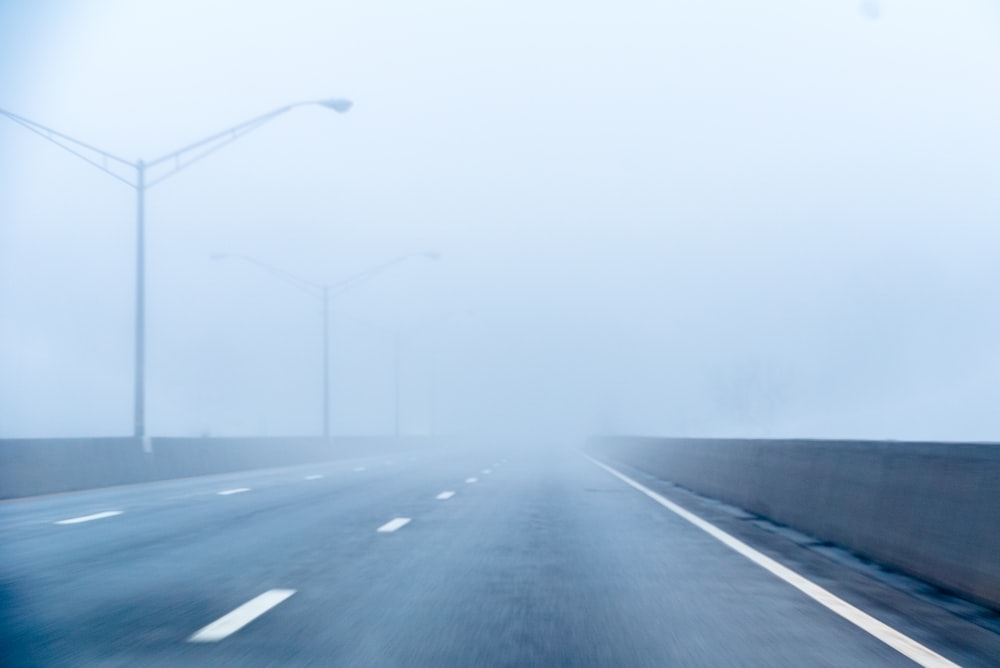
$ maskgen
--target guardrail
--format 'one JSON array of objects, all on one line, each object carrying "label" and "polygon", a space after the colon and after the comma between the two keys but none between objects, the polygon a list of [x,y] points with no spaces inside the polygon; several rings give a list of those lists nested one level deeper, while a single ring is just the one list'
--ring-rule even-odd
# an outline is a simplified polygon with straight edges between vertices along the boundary
[{"label": "guardrail", "polygon": [[417,438],[343,437],[326,440],[317,438],[126,438],[20,439],[0,441],[0,499],[12,498],[176,478],[309,463],[339,458],[356,457],[398,450],[426,440]]},{"label": "guardrail", "polygon": [[710,496],[849,549],[858,554],[994,608],[1000,609],[1000,444],[798,440],[675,439],[635,437],[610,437],[591,440],[589,450],[705,495]]}]

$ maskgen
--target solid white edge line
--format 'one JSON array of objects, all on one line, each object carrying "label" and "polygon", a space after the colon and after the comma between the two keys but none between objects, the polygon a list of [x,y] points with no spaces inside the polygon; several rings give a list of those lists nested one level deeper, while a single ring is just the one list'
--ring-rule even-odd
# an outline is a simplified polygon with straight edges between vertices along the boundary
[{"label": "solid white edge line", "polygon": [[68,525],[86,522],[124,514],[123,511],[106,511],[84,516],[56,521],[53,523],[60,525]]},{"label": "solid white edge line", "polygon": [[439,500],[447,500],[451,498],[455,495],[455,491],[445,491],[434,497]]},{"label": "solid white edge line", "polygon": [[920,665],[929,668],[959,668],[959,666],[884,623],[869,615],[792,570],[758,551],[717,527],[611,467],[589,456],[583,455],[590,461],[700,529],[797,589],[835,613]]},{"label": "solid white edge line", "polygon": [[387,533],[394,532],[409,523],[411,518],[398,517],[391,520],[378,528],[376,532]]},{"label": "solid white edge line", "polygon": [[215,621],[204,627],[188,638],[188,642],[215,642],[223,639],[239,630],[297,592],[296,590],[284,589],[273,589],[265,592],[247,602]]},{"label": "solid white edge line", "polygon": [[230,489],[217,492],[217,494],[222,496],[229,495],[251,491],[250,488],[233,488],[235,489]]}]

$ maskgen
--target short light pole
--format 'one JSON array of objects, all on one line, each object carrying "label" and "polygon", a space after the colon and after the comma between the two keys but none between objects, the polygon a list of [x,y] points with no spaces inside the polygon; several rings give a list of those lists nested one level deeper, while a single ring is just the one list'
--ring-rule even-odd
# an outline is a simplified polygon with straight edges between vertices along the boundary
[{"label": "short light pole", "polygon": [[[117,156],[1,108],[0,114],[32,131],[135,189],[137,194],[135,316],[134,353],[135,357],[133,398],[134,402],[133,435],[140,438],[146,436],[145,381],[145,194],[147,189],[275,118],[301,106],[319,105],[340,113],[348,112],[353,103],[345,99],[327,99],[300,102],[284,106],[246,121],[151,161],[138,160],[133,162]],[[169,169],[152,180],[147,180],[147,169],[169,164]],[[112,169],[108,164],[114,164],[134,174],[129,178]]]},{"label": "short light pole", "polygon": [[[405,254],[333,283],[320,283],[303,277],[252,257],[240,254],[215,253],[211,256],[213,260],[236,259],[250,263],[303,290],[312,297],[320,299],[323,304],[323,346],[322,386],[323,390],[322,419],[322,434],[324,439],[330,439],[330,399],[329,308],[332,297],[340,295],[359,284],[392,267],[410,259],[420,258],[435,260],[440,259],[440,254],[435,252],[422,252]],[[398,381],[397,383],[397,416],[398,414]]]}]

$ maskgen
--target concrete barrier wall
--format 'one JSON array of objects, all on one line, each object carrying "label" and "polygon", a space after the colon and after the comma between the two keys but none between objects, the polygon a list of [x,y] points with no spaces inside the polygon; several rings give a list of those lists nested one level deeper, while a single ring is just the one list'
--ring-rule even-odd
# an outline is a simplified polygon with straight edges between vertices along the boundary
[{"label": "concrete barrier wall", "polygon": [[91,438],[87,439],[32,439],[0,441],[0,498],[7,498],[139,482],[149,479],[147,465],[140,442],[130,438]]},{"label": "concrete barrier wall", "polygon": [[315,438],[151,438],[146,443],[136,438],[25,439],[0,441],[0,499],[12,498],[176,478],[309,463],[340,458],[359,457],[426,445],[426,439],[413,438],[345,437],[326,440]]},{"label": "concrete barrier wall", "polygon": [[326,440],[319,438],[223,438],[201,439],[179,438],[152,438],[153,461],[152,476],[158,480],[199,475],[205,475],[250,469],[297,465],[337,458],[356,457],[387,452],[412,445],[412,441],[373,437],[367,438],[351,437]]},{"label": "concrete barrier wall", "polygon": [[664,439],[634,437],[597,439],[590,443],[591,451],[815,536],[989,606],[1000,609],[1000,444],[983,444],[790,440]]}]

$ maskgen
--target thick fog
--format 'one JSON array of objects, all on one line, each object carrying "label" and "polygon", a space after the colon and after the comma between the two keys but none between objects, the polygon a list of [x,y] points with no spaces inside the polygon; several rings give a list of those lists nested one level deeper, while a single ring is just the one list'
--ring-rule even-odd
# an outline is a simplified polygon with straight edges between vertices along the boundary
[{"label": "thick fog", "polygon": [[[237,256],[246,256],[324,285],[410,253],[437,252],[441,258],[412,257],[333,297],[329,332],[332,429],[334,434],[557,434],[616,433],[996,440],[1000,435],[1000,86],[1000,8],[988,0],[504,2],[236,2],[74,0],[0,3],[0,107],[130,160],[150,160],[272,109],[303,100],[349,98],[355,106],[343,115],[317,105],[296,108],[147,190],[147,423],[151,435],[307,435],[322,430],[322,302],[312,293]],[[0,437],[131,434],[136,191],[0,115]]]}]

